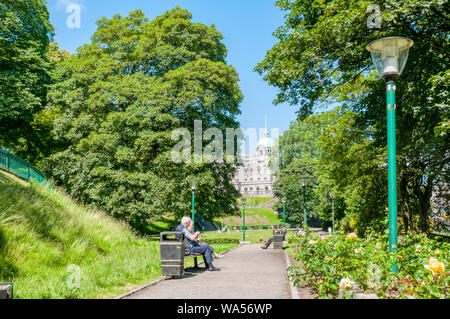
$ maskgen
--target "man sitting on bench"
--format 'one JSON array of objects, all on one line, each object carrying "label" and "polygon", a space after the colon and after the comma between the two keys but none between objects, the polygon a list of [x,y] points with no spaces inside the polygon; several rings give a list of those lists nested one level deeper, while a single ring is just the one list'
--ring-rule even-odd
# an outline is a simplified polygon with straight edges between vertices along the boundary
[{"label": "man sitting on bench", "polygon": [[188,217],[183,217],[180,225],[176,229],[176,231],[180,231],[184,233],[186,246],[186,251],[184,252],[188,255],[193,254],[201,254],[205,257],[205,261],[207,268],[207,270],[212,271],[219,271],[220,269],[215,267],[212,263],[213,258],[211,248],[209,245],[199,245],[199,242],[197,240],[200,233],[198,231],[194,233],[189,232],[188,227],[192,220]]}]

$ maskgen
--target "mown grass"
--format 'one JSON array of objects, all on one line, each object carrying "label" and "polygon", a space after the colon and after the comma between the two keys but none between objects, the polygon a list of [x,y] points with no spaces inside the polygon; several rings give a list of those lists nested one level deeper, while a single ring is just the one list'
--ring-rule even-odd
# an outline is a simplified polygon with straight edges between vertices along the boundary
[{"label": "mown grass", "polygon": [[53,299],[66,298],[95,298],[110,297],[124,292],[138,285],[148,282],[161,275],[160,256],[158,238],[151,239],[138,237],[125,225],[118,222],[104,213],[78,206],[68,197],[55,190],[50,190],[38,185],[27,186],[0,172],[0,282],[14,282],[14,298],[49,298]]},{"label": "mown grass", "polygon": [[[247,208],[245,213],[246,217],[246,226],[259,225],[278,225],[283,222],[283,217],[282,213],[278,215],[274,213],[272,208],[253,207]],[[242,226],[242,211],[240,216],[237,217],[239,218],[231,219],[229,223],[224,222],[224,226]],[[214,219],[215,222],[220,228],[222,219]],[[254,217],[256,221],[253,221],[247,217]],[[255,217],[257,215],[259,216],[259,218]]]},{"label": "mown grass", "polygon": [[[273,197],[244,197],[246,200],[246,206],[249,207],[253,207],[261,205],[266,203],[274,199]],[[242,201],[240,197],[238,200],[239,205]]]}]

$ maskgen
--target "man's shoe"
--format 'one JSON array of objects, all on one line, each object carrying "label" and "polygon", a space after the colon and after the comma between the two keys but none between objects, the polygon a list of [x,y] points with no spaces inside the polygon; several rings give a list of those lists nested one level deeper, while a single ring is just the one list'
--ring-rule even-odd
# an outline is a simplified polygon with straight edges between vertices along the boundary
[{"label": "man's shoe", "polygon": [[220,268],[217,268],[211,264],[209,265],[208,266],[207,270],[210,271],[220,271]]},{"label": "man's shoe", "polygon": [[267,249],[267,246],[261,246],[262,249]]}]

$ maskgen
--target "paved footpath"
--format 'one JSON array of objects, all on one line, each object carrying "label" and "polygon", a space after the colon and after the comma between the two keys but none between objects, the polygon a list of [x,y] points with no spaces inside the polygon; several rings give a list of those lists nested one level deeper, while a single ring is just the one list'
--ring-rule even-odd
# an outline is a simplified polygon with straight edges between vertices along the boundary
[{"label": "paved footpath", "polygon": [[[290,288],[286,270],[287,266],[284,250],[270,248],[265,250],[261,249],[259,244],[245,244],[225,254],[222,259],[216,259],[213,264],[222,270],[215,272],[203,271],[204,264],[200,265],[201,270],[190,272],[188,268],[183,277],[165,280],[127,297],[129,299],[287,299],[291,298]],[[203,259],[200,256],[199,261]]]}]

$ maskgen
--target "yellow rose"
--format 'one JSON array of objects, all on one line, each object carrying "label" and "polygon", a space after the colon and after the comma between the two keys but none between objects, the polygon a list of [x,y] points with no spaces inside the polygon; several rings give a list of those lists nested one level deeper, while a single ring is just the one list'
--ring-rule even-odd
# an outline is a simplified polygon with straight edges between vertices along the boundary
[{"label": "yellow rose", "polygon": [[424,265],[425,268],[433,273],[433,275],[437,275],[438,273],[446,271],[445,270],[445,268],[444,263],[440,262],[435,258],[431,257],[429,260],[429,264],[428,265]]},{"label": "yellow rose", "polygon": [[347,235],[348,240],[349,239],[353,239],[357,238],[357,235],[355,233],[351,233]]}]

